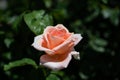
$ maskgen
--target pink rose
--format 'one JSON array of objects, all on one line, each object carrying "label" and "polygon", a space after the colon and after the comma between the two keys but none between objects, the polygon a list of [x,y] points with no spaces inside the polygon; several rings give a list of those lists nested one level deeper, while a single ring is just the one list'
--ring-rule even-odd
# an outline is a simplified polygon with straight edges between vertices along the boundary
[{"label": "pink rose", "polygon": [[79,54],[79,52],[77,52],[74,50],[74,46],[79,43],[79,42],[82,38],[80,34],[77,34],[71,33],[61,24],[56,25],[55,27],[51,26],[46,27],[46,29],[45,29],[43,34],[41,35],[39,35],[34,38],[34,42],[33,42],[32,46],[38,50],[43,51],[44,51],[47,53],[43,55],[40,57],[40,64],[53,70],[59,70],[67,67],[72,57],[72,54],[74,58],[79,59],[80,59]]}]

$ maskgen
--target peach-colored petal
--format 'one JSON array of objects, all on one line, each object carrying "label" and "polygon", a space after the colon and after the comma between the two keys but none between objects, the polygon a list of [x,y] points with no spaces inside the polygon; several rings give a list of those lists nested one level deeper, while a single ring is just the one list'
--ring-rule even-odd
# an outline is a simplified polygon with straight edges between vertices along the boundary
[{"label": "peach-colored petal", "polygon": [[70,36],[71,36],[71,33],[66,29],[68,28],[66,28],[61,24],[59,24],[54,27],[58,30],[57,31],[58,36],[63,38],[66,39]]},{"label": "peach-colored petal", "polygon": [[65,39],[63,39],[57,36],[52,36],[51,34],[47,34],[47,38],[49,42],[49,44],[48,48],[51,49],[59,45],[63,42],[64,42]]},{"label": "peach-colored petal", "polygon": [[53,31],[55,28],[52,26],[47,26],[44,30],[43,34],[49,33]]},{"label": "peach-colored petal", "polygon": [[57,59],[55,59],[59,57],[53,58],[55,57],[51,57],[48,55],[42,55],[40,59],[40,64],[53,70],[59,70],[67,67],[71,59],[71,54],[68,54],[65,59],[61,60]]},{"label": "peach-colored petal", "polygon": [[63,33],[63,29],[66,33],[69,33],[68,29],[66,28],[61,24],[58,24],[54,27],[57,28],[59,31],[60,29]]},{"label": "peach-colored petal", "polygon": [[55,53],[53,54],[62,54],[67,53],[72,50],[72,49],[74,45],[74,43],[72,39],[71,40],[72,36],[71,35],[68,39],[61,44],[56,47],[52,49]]},{"label": "peach-colored petal", "polygon": [[53,51],[49,49],[42,46],[43,39],[43,35],[38,35],[40,36],[36,36],[34,39],[34,41],[32,45],[33,47],[40,51],[44,51],[48,53],[49,54],[55,53]]},{"label": "peach-colored petal", "polygon": [[47,45],[48,48],[50,45],[48,38],[48,34],[53,30],[56,29],[52,26],[47,26],[49,27],[46,27],[43,33],[43,36],[46,41]]},{"label": "peach-colored petal", "polygon": [[70,32],[61,24],[58,24],[58,25],[54,27],[52,26],[48,26],[44,31],[43,35],[45,39],[47,46],[47,48],[51,49],[59,45],[63,42],[64,42],[64,40],[68,38],[71,34],[72,33],[68,33]]},{"label": "peach-colored petal", "polygon": [[71,33],[66,32],[65,30],[58,29],[54,28],[56,29],[49,33],[49,34],[53,36],[56,36],[62,39],[67,39],[70,35],[71,37]]},{"label": "peach-colored petal", "polygon": [[78,43],[82,38],[80,34],[72,34],[68,39],[58,46],[52,49],[52,50],[56,52],[53,54],[57,54],[55,53],[59,54],[63,54],[67,52],[68,51],[72,50],[73,47],[77,44],[78,44]]},{"label": "peach-colored petal", "polygon": [[[69,37],[69,35],[66,35],[66,33],[64,33],[58,30],[57,28],[51,26],[46,27],[46,29],[44,30],[43,36],[44,36],[45,40],[46,40],[47,46],[49,49],[52,49],[54,47],[60,44],[60,43],[62,43],[65,39],[63,38],[67,36]],[[60,35],[63,35],[62,37]],[[63,37],[63,36],[65,36]],[[66,31],[67,32],[67,31]]]}]

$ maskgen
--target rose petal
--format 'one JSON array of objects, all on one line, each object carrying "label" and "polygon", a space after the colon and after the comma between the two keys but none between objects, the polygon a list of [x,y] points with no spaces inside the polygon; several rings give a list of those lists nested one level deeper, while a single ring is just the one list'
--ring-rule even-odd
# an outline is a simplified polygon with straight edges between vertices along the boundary
[{"label": "rose petal", "polygon": [[[59,70],[67,67],[71,59],[71,54],[68,54],[65,59],[61,60],[62,59],[55,59],[55,57],[51,57],[48,55],[42,55],[40,59],[40,64],[53,70]],[[56,57],[57,58],[60,56]]]},{"label": "rose petal", "polygon": [[72,38],[71,40],[72,36],[72,34],[68,39],[58,46],[52,49],[55,53],[53,54],[62,54],[67,53],[73,49],[74,45]]},{"label": "rose petal", "polygon": [[73,51],[71,51],[70,54],[73,55],[74,58],[78,60],[80,60],[80,57],[79,52]]},{"label": "rose petal", "polygon": [[44,30],[43,34],[49,33],[55,30],[56,29],[52,26],[47,26]]},{"label": "rose petal", "polygon": [[59,24],[54,27],[56,28],[58,32],[58,36],[62,38],[67,39],[70,35],[71,37],[71,33],[68,31],[69,30],[62,25],[62,24]]},{"label": "rose petal", "polygon": [[74,45],[77,45],[82,38],[81,34],[74,34],[72,40],[74,41]]},{"label": "rose petal", "polygon": [[[47,45],[48,48],[51,49],[55,47],[56,46],[57,46],[63,42],[64,42],[65,39],[63,38],[66,38],[70,36],[70,34],[65,34],[69,31],[65,31],[67,30],[63,28],[64,30],[60,31],[60,29],[50,26],[46,27],[46,29],[44,31],[43,35],[46,41]],[[62,32],[64,31],[65,33]],[[61,37],[61,35],[62,35],[62,36]]]},{"label": "rose petal", "polygon": [[43,39],[43,35],[38,35],[40,36],[36,36],[34,39],[34,41],[32,45],[33,47],[40,51],[44,51],[48,53],[49,54],[55,53],[53,51],[49,49],[42,46]]},{"label": "rose petal", "polygon": [[54,36],[50,34],[48,34],[47,37],[49,45],[48,48],[51,49],[59,45],[63,42],[64,42],[65,39],[59,38],[61,37]]},{"label": "rose petal", "polygon": [[50,47],[50,44],[48,38],[48,34],[51,34],[49,33],[55,29],[53,26],[49,26],[47,27],[46,27],[43,33],[43,36],[46,41],[47,45],[47,47]]},{"label": "rose petal", "polygon": [[68,29],[66,28],[61,24],[58,24],[54,27],[58,29],[58,30],[62,30],[63,32],[63,30],[67,33],[69,33]]}]

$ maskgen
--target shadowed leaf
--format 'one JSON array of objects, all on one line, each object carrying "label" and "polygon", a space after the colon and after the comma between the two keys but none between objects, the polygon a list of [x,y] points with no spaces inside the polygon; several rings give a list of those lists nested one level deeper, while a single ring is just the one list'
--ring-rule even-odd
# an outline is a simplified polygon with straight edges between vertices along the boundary
[{"label": "shadowed leaf", "polygon": [[44,10],[39,10],[41,11],[34,11],[30,13],[28,13],[24,15],[24,19],[26,23],[31,30],[33,32],[37,35],[41,34],[42,33],[44,28],[53,24],[52,16],[51,16],[47,14],[46,15]]},{"label": "shadowed leaf", "polygon": [[37,64],[35,63],[36,62],[31,59],[27,58],[23,58],[23,59],[11,62],[8,64],[4,65],[4,69],[5,71],[9,70],[13,68],[22,66],[29,65],[33,66],[34,68],[38,68]]}]

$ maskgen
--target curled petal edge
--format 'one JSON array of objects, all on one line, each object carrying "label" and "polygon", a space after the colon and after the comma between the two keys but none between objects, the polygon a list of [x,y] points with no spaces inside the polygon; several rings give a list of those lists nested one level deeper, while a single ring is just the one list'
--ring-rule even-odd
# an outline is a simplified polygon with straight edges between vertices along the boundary
[{"label": "curled petal edge", "polygon": [[42,47],[42,45],[43,35],[38,35],[40,36],[36,36],[34,39],[34,41],[32,45],[34,48],[40,51],[44,51],[49,54],[51,54],[55,52],[51,50],[44,47]]},{"label": "curled petal edge", "polygon": [[75,59],[80,60],[80,53],[75,51],[71,51],[71,53],[70,53]]},{"label": "curled petal edge", "polygon": [[[58,62],[52,61],[40,62],[40,66],[41,65],[53,70],[60,70],[68,67],[68,65],[70,62],[72,58],[72,55],[75,59],[79,60],[80,59],[79,52],[73,51],[71,51],[66,58],[62,61]],[[43,59],[45,59],[44,57]],[[42,57],[42,56],[41,55],[41,57]]]},{"label": "curled petal edge", "polygon": [[[47,61],[49,62],[43,62],[45,63],[40,62],[40,66],[41,65],[53,70],[60,70],[68,67],[68,65],[72,58],[71,56],[73,55],[69,54],[68,55],[63,61],[57,62],[53,61],[55,62],[51,62]],[[41,55],[41,57],[42,57],[42,56]]]},{"label": "curled petal edge", "polygon": [[78,44],[80,42],[82,38],[81,34],[75,34],[71,37],[74,37],[72,38],[74,42],[74,46]]},{"label": "curled petal edge", "polygon": [[69,33],[68,29],[62,24],[58,24],[54,27],[57,28],[59,28],[60,27],[64,29],[67,33]]}]

